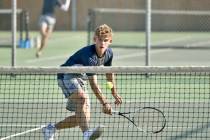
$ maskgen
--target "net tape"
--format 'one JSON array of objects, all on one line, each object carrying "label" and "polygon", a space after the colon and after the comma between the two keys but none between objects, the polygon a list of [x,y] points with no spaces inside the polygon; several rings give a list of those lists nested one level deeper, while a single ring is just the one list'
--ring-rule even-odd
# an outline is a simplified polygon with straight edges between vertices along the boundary
[{"label": "net tape", "polygon": [[160,73],[181,72],[179,73],[186,72],[210,72],[210,67],[208,66],[124,66],[104,67],[99,66],[93,67],[81,67],[76,66],[72,67],[0,67],[0,73],[6,74],[10,73],[12,74],[31,73],[41,73],[46,74],[65,73],[83,73],[87,72],[102,73],[100,74],[106,73],[110,73],[108,72],[115,73]]}]

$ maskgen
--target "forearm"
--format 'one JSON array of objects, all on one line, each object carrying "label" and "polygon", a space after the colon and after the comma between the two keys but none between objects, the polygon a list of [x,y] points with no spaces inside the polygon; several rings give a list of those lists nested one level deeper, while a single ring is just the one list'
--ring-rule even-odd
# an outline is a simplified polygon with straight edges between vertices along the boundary
[{"label": "forearm", "polygon": [[107,99],[106,98],[102,93],[99,87],[93,87],[92,89],[96,97],[102,105],[103,105],[107,103]]},{"label": "forearm", "polygon": [[111,89],[112,96],[115,98],[115,104],[119,105],[120,104],[122,103],[122,99],[120,95],[118,95],[117,90],[116,84],[115,81],[115,77],[114,73],[108,73],[106,74],[107,80],[107,81],[112,82],[113,85]]}]

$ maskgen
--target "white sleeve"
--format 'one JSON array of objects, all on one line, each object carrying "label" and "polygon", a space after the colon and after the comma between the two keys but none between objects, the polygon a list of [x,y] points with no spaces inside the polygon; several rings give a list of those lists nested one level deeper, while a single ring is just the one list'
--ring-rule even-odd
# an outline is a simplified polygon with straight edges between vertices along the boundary
[{"label": "white sleeve", "polygon": [[66,0],[65,3],[62,4],[60,8],[62,9],[60,10],[67,11],[68,11],[70,4],[71,0]]}]

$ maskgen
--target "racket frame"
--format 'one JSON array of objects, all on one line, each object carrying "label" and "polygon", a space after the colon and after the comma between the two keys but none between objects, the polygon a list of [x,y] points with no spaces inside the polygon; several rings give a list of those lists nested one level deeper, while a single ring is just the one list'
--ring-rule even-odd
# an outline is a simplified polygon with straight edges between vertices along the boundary
[{"label": "racket frame", "polygon": [[[112,109],[112,114],[119,115],[125,118],[131,122],[134,126],[136,126],[137,129],[143,132],[148,133],[152,133],[154,134],[162,132],[166,125],[166,118],[163,112],[160,110],[154,107],[141,107],[139,108],[134,111],[122,112],[115,110]],[[152,109],[158,112],[162,115],[163,119],[163,123],[162,128],[156,131],[148,131],[144,130],[141,128],[136,124],[135,125],[134,117],[130,118],[130,117],[126,115],[138,112],[142,110],[143,110],[145,109]]]}]

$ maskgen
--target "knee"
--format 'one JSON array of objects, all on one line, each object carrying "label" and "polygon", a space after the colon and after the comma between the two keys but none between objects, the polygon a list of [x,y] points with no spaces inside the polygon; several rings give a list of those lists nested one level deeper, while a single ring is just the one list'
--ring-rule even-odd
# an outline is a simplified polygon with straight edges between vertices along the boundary
[{"label": "knee", "polygon": [[87,104],[87,99],[88,99],[87,95],[82,92],[78,94],[79,98],[78,103],[80,103],[82,105]]}]

